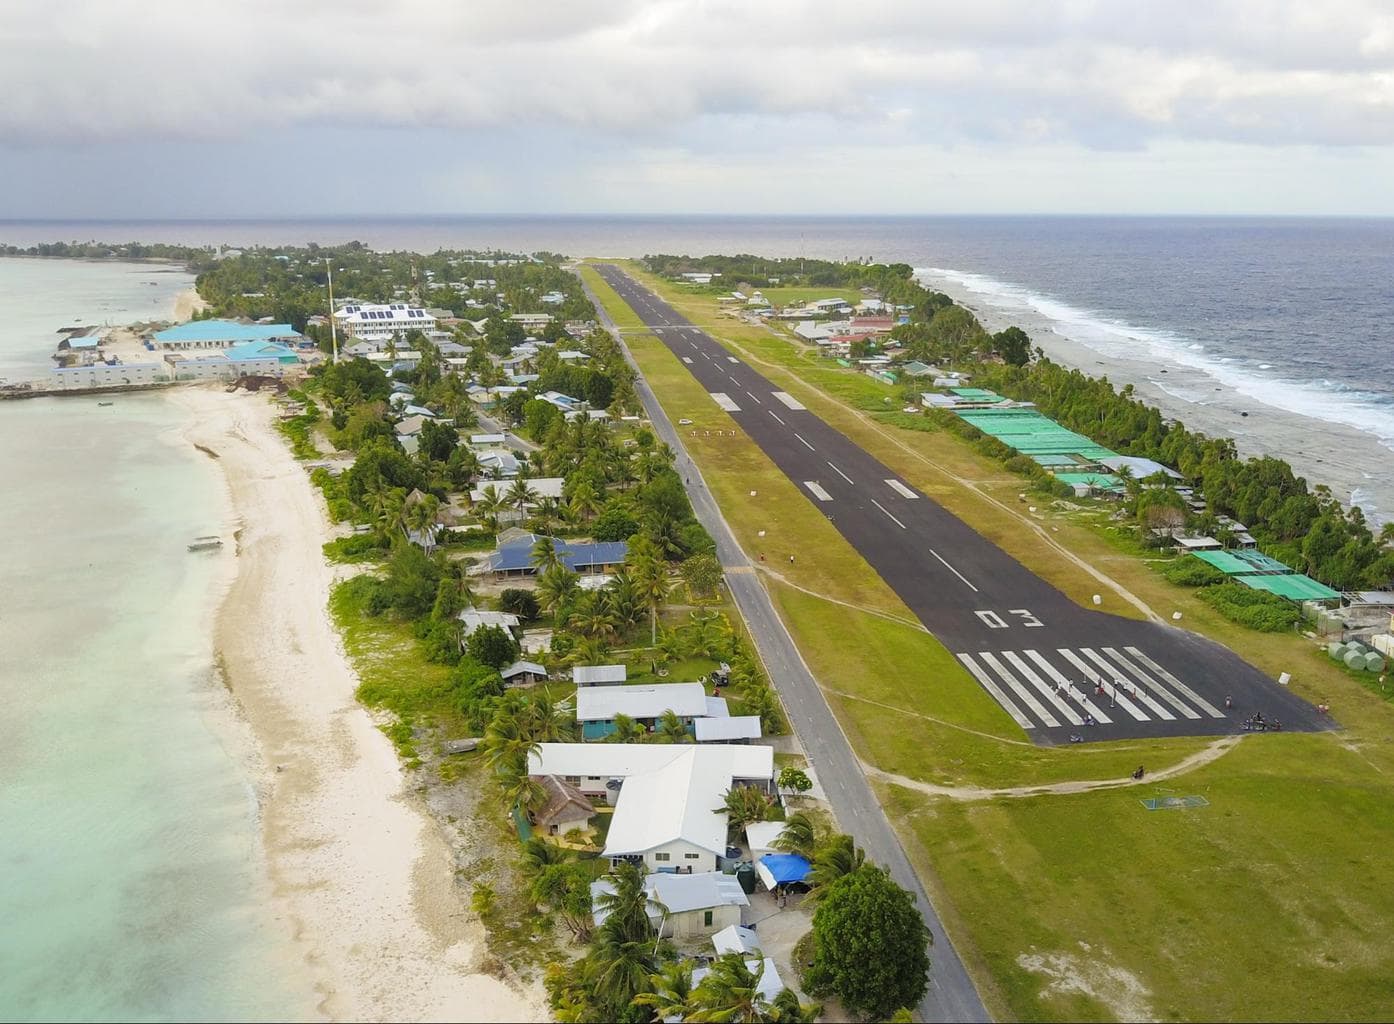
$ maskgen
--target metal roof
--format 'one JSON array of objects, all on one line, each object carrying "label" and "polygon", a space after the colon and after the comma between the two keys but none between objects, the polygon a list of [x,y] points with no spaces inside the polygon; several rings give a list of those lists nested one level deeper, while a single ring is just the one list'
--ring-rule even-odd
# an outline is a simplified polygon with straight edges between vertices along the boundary
[{"label": "metal roof", "polygon": [[230,343],[249,341],[267,341],[285,338],[299,339],[303,337],[287,323],[277,324],[243,324],[225,320],[199,320],[186,323],[157,332],[153,338],[161,344],[195,341],[224,341]]},{"label": "metal roof", "polygon": [[590,666],[574,666],[572,672],[573,682],[578,685],[584,685],[624,683],[627,677],[627,669],[624,664],[616,665]]},{"label": "metal roof", "polygon": [[694,724],[695,739],[698,743],[727,741],[741,739],[759,739],[762,735],[760,716],[749,716],[715,717],[703,717],[695,719]]},{"label": "metal roof", "polygon": [[1254,589],[1265,591],[1293,601],[1314,600],[1332,600],[1340,598],[1340,593],[1303,574],[1292,573],[1284,575],[1242,575],[1234,577],[1240,582]]},{"label": "metal roof", "polygon": [[700,718],[706,711],[705,693],[702,683],[691,682],[638,686],[613,686],[581,688],[576,692],[576,721],[611,721],[620,713],[635,719],[657,719],[669,710],[682,718]]},{"label": "metal roof", "polygon": [[[624,563],[627,552],[627,542],[574,542],[551,538],[552,543],[562,563],[571,570]],[[517,541],[500,547],[490,562],[490,567],[495,571],[515,571],[536,568],[532,555],[532,547],[538,538]]]}]

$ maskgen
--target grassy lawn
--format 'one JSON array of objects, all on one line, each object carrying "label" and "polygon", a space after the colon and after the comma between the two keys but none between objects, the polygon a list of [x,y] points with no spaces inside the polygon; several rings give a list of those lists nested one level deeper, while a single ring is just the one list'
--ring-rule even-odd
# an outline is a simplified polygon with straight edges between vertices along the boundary
[{"label": "grassy lawn", "polygon": [[[1107,506],[1018,498],[1024,483],[960,439],[882,410],[899,406],[897,390],[832,365],[762,328],[726,321],[717,330],[724,342],[911,481],[1082,604],[1099,592],[1110,612],[1143,614],[1074,560],[1093,565],[1158,613],[1225,643],[1272,676],[1289,670],[1297,693],[1332,704],[1343,732],[1250,737],[1214,763],[1159,785],[1078,794],[958,801],[884,783],[877,786],[912,859],[956,936],[1000,1019],[1380,1019],[1394,1001],[1394,873],[1383,854],[1394,840],[1394,706],[1367,681],[1354,679],[1301,636],[1258,634],[1233,624],[1157,572],[1163,562],[1108,522]],[[1138,763],[1159,769],[1205,746],[1204,740],[1153,740],[1050,750],[1035,749],[929,634],[885,616],[911,617],[880,579],[745,437],[714,433],[733,428],[676,360],[656,339],[639,337],[630,344],[669,415],[696,421],[684,438],[746,551],[766,551],[789,583],[767,580],[774,601],[860,756],[884,771],[942,785],[1015,786],[1120,776]],[[660,285],[661,294],[696,322],[712,322],[711,299]],[[1209,807],[1146,812],[1141,796],[1204,795]],[[823,566],[789,566],[778,556],[794,539],[817,546]]]}]

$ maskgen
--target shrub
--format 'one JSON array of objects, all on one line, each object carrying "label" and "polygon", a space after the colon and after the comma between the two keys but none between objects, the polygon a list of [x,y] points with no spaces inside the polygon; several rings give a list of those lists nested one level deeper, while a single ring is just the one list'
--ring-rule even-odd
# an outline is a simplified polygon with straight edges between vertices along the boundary
[{"label": "shrub", "polygon": [[1300,612],[1297,606],[1278,596],[1253,589],[1238,583],[1224,583],[1199,590],[1198,596],[1232,621],[1256,630],[1266,632],[1282,632],[1293,628],[1300,618]]},{"label": "shrub", "polygon": [[386,551],[389,541],[378,533],[366,533],[336,538],[324,544],[323,549],[325,556],[329,561],[342,562],[351,562],[360,561],[365,557],[379,555]]},{"label": "shrub", "polygon": [[1169,563],[1162,571],[1163,576],[1170,582],[1186,587],[1200,587],[1224,583],[1227,578],[1225,574],[1213,566],[1199,558],[1184,556]]},{"label": "shrub", "polygon": [[501,610],[517,615],[521,618],[528,620],[535,620],[538,616],[540,610],[537,598],[532,591],[523,589],[509,588],[503,590],[500,595],[499,604]]}]

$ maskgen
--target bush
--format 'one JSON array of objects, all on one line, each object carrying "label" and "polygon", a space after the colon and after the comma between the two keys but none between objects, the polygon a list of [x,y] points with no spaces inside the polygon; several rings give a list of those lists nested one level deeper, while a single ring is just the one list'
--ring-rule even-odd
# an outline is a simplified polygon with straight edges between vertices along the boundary
[{"label": "bush", "polygon": [[510,664],[517,657],[518,647],[510,633],[498,626],[481,626],[471,633],[467,641],[467,650],[470,657],[483,664],[498,669]]},{"label": "bush", "polygon": [[375,532],[364,534],[355,534],[335,539],[323,544],[323,551],[327,560],[335,562],[355,562],[384,553],[388,547],[388,540]]},{"label": "bush", "polygon": [[499,604],[501,610],[514,614],[525,620],[535,620],[538,616],[540,609],[537,598],[532,591],[523,589],[509,588],[503,590],[500,595]]},{"label": "bush", "polygon": [[1225,583],[1200,590],[1197,595],[1217,610],[1229,620],[1256,630],[1266,632],[1282,632],[1293,628],[1300,619],[1300,612],[1297,606],[1279,596],[1252,589],[1240,583]]},{"label": "bush", "polygon": [[1169,563],[1161,572],[1168,581],[1182,586],[1193,587],[1209,586],[1226,582],[1227,577],[1223,572],[1201,559],[1189,556],[1183,556]]}]

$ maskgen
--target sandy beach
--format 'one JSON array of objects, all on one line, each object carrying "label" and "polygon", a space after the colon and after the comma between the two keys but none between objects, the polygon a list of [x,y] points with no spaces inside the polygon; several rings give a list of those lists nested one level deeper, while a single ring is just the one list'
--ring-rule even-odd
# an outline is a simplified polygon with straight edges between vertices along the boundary
[{"label": "sandy beach", "polygon": [[265,397],[189,387],[169,396],[192,415],[186,439],[215,454],[227,485],[230,521],[225,537],[236,529],[235,567],[216,625],[216,643],[232,695],[259,743],[261,815],[268,872],[277,907],[302,952],[325,1020],[544,1020],[548,1016],[540,987],[523,990],[480,972],[486,955],[483,929],[454,882],[451,851],[408,787],[392,747],[354,697],[357,681],[325,608],[333,574],[320,552],[330,532],[317,494],[275,430],[275,410]]},{"label": "sandy beach", "polygon": [[190,288],[176,295],[174,306],[174,320],[181,323],[190,320],[195,314],[203,311],[209,307],[208,303],[198,295],[197,288]]},{"label": "sandy beach", "polygon": [[1374,436],[1354,427],[1289,411],[1226,387],[1200,369],[1178,364],[1106,355],[1059,332],[1049,319],[1037,313],[997,311],[978,294],[946,278],[930,277],[933,285],[973,311],[986,328],[995,332],[1013,324],[1023,328],[1051,359],[1094,376],[1106,376],[1118,387],[1133,383],[1139,398],[1190,428],[1215,437],[1233,437],[1240,453],[1246,456],[1271,456],[1285,460],[1313,486],[1324,484],[1344,503],[1359,503],[1373,523],[1394,518],[1394,480],[1387,471],[1394,454]]}]

